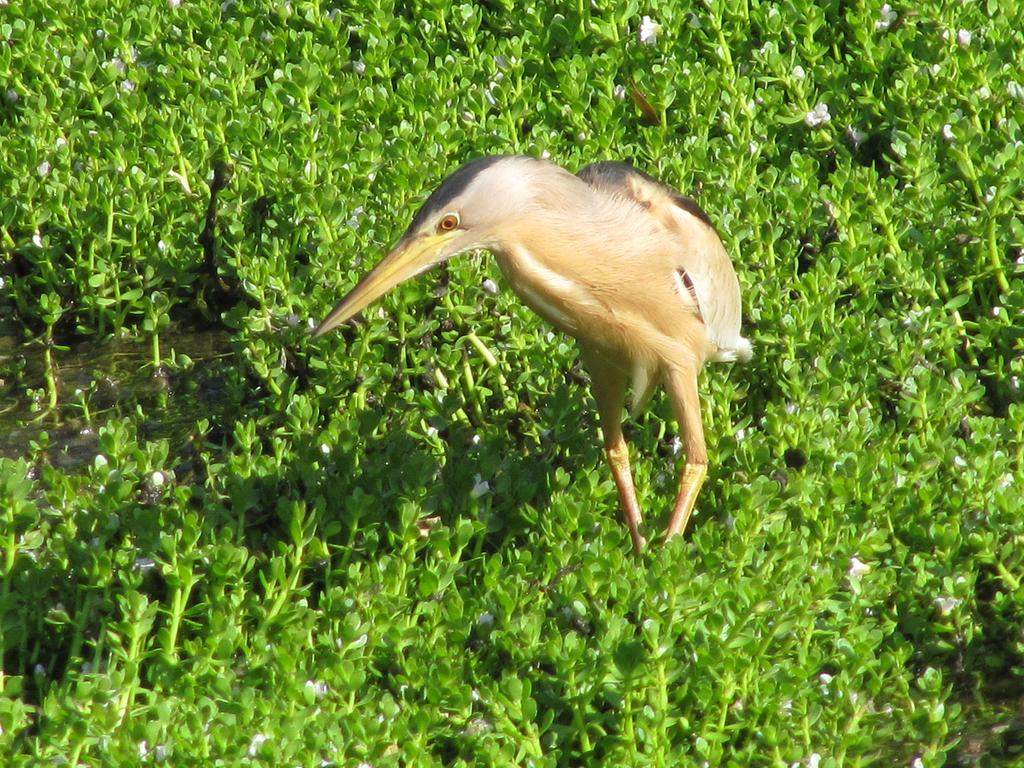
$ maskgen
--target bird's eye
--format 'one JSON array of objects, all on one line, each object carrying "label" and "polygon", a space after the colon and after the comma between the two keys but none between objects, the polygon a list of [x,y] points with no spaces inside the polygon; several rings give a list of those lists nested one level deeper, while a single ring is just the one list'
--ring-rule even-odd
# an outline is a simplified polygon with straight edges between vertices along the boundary
[{"label": "bird's eye", "polygon": [[449,232],[457,228],[460,223],[460,219],[457,213],[453,212],[445,214],[438,224],[438,229],[441,231]]}]

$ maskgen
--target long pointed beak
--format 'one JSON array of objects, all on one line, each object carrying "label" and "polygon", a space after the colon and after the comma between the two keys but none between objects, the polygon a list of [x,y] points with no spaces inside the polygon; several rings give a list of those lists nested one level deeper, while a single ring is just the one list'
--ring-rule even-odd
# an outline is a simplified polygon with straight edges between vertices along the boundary
[{"label": "long pointed beak", "polygon": [[435,234],[404,239],[357,284],[328,315],[313,332],[313,338],[323,335],[350,319],[397,285],[431,267],[440,261],[443,248],[456,234],[455,232],[442,232]]}]

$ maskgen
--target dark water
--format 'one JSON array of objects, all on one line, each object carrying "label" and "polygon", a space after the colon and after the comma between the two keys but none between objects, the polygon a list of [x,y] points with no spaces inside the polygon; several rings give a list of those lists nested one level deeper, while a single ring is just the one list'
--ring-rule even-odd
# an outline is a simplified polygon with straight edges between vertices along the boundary
[{"label": "dark water", "polygon": [[952,768],[994,768],[1006,766],[1024,766],[1024,697],[1017,698],[1011,694],[1001,701],[993,701],[964,703],[964,716],[962,728],[958,731],[959,743],[949,756],[948,764]]},{"label": "dark water", "polygon": [[[230,335],[224,330],[176,330],[160,335],[161,368],[154,368],[150,340],[130,338],[80,342],[65,350],[53,349],[49,365],[41,343],[18,344],[12,335],[0,333],[0,457],[39,457],[40,452],[57,468],[74,469],[92,462],[98,450],[98,428],[112,417],[132,417],[146,438],[170,438],[187,433],[201,415],[213,419],[227,404],[226,389],[230,371],[236,369]],[[55,409],[50,407],[50,379],[58,397]]]}]

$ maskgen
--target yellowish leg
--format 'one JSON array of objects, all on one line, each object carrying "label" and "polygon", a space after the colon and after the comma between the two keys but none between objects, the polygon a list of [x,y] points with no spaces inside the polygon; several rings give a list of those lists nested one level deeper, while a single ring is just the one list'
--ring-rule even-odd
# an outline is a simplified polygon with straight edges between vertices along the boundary
[{"label": "yellowish leg", "polygon": [[619,428],[617,439],[613,445],[609,445],[606,432],[606,456],[616,484],[625,519],[629,528],[635,551],[641,553],[646,544],[646,540],[641,534],[639,528],[642,521],[642,514],[637,501],[632,479],[628,455],[628,448]]},{"label": "yellowish leg", "polygon": [[666,539],[684,533],[700,490],[707,473],[707,464],[693,464],[687,461],[682,472],[678,496],[666,533]]},{"label": "yellowish leg", "polygon": [[676,416],[683,434],[686,456],[680,479],[679,491],[666,533],[666,539],[684,533],[707,472],[707,455],[701,419],[699,395],[697,388],[697,371],[679,370],[670,373],[666,378],[669,393]]},{"label": "yellowish leg", "polygon": [[595,356],[587,356],[586,363],[592,378],[592,387],[598,406],[607,460],[617,488],[625,520],[628,526],[634,547],[639,554],[647,543],[640,531],[642,515],[636,496],[630,468],[628,447],[622,432],[621,421],[626,382],[625,374]]}]

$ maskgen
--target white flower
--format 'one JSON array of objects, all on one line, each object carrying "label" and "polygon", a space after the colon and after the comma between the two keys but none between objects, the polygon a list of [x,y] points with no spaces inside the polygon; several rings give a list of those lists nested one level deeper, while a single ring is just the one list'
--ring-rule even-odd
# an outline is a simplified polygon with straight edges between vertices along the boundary
[{"label": "white flower", "polygon": [[354,228],[358,225],[366,210],[361,206],[357,206],[353,211],[346,223],[348,227]]},{"label": "white flower", "polygon": [[482,612],[478,618],[478,624],[485,627],[489,627],[493,625],[495,620],[493,615],[489,612]]},{"label": "white flower", "polygon": [[855,556],[850,559],[850,563],[847,574],[852,578],[858,578],[865,575],[871,571],[871,565],[862,561],[857,557]]},{"label": "white flower", "polygon": [[41,233],[37,230],[32,237],[32,241],[35,246],[39,248],[44,248],[44,242]]},{"label": "white flower", "polygon": [[357,75],[361,76],[365,73],[366,69],[366,65],[364,61],[360,60],[357,60],[352,63],[353,70]]},{"label": "white flower", "polygon": [[490,493],[491,489],[489,482],[481,479],[481,475],[477,474],[474,479],[474,485],[470,493],[471,498],[476,499],[489,493]]},{"label": "white flower", "polygon": [[945,140],[951,142],[955,139],[951,124],[948,123],[943,125],[942,131],[942,135]]},{"label": "white flower", "polygon": [[1016,100],[1024,101],[1024,86],[1015,81],[1010,81],[1007,86],[1008,95],[1012,98]]},{"label": "white flower", "polygon": [[484,280],[482,285],[484,290],[488,293],[492,294],[496,294],[499,290],[497,285],[492,279],[488,278]]},{"label": "white flower", "polygon": [[[625,100],[627,93],[625,86],[620,84],[614,85],[613,93],[614,97],[620,100]],[[1016,85],[1015,83],[1011,83],[1012,85]]]},{"label": "white flower", "polygon": [[859,148],[862,143],[866,140],[867,134],[861,131],[853,125],[849,125],[847,128],[847,134],[850,140],[853,144],[855,148]]},{"label": "white flower", "polygon": [[821,758],[820,754],[815,752],[811,754],[808,758],[807,763],[807,768],[819,768]]},{"label": "white flower", "polygon": [[808,126],[814,128],[829,122],[831,119],[827,104],[823,103],[818,103],[813,110],[806,113],[804,120]]},{"label": "white flower", "polygon": [[801,65],[794,66],[792,71],[792,75],[794,79],[801,80],[805,77],[805,71]]},{"label": "white flower", "polygon": [[262,744],[269,739],[268,735],[261,733],[256,733],[252,738],[248,750],[248,755],[251,757],[256,757]]},{"label": "white flower", "polygon": [[20,97],[18,92],[12,88],[6,91],[6,98],[8,102],[13,104],[18,102]]},{"label": "white flower", "polygon": [[181,0],[167,0],[167,4],[170,9],[175,9],[181,6]]},{"label": "white flower", "polygon": [[126,93],[132,93],[135,89],[135,85],[133,81],[126,79],[121,82],[120,86],[122,91]]},{"label": "white flower", "polygon": [[316,700],[320,700],[324,698],[329,691],[329,687],[326,683],[321,681],[307,680],[305,685],[307,689],[311,690]]},{"label": "white flower", "polygon": [[645,15],[642,20],[639,31],[639,39],[642,44],[652,46],[656,44],[658,36],[662,30],[661,26],[650,17]]},{"label": "white flower", "polygon": [[150,484],[154,487],[159,487],[163,486],[166,480],[165,475],[161,471],[157,470],[151,473],[150,478]]},{"label": "white flower", "polygon": [[953,597],[936,597],[933,602],[934,602],[941,616],[948,616],[961,602],[961,600]]},{"label": "white flower", "polygon": [[40,177],[45,177],[51,172],[52,168],[51,164],[45,160],[37,166],[37,172]]},{"label": "white flower", "polygon": [[970,46],[972,39],[972,33],[966,29],[959,29],[957,33],[957,41],[960,46],[966,48]]},{"label": "white flower", "polygon": [[887,3],[882,6],[880,13],[880,20],[875,22],[875,31],[884,31],[889,29],[892,23],[896,21],[898,17],[898,13],[894,11],[890,5]]},{"label": "white flower", "polygon": [[925,768],[924,762],[920,756],[915,756],[915,757],[911,764],[910,768]]}]

